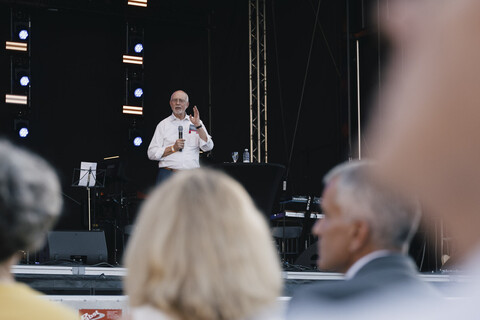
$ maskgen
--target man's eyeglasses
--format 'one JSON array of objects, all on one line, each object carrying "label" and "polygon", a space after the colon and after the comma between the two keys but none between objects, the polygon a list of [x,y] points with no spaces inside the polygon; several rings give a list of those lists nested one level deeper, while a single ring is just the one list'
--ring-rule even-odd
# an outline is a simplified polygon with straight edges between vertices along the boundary
[{"label": "man's eyeglasses", "polygon": [[173,98],[175,99],[171,99],[171,102],[177,103],[177,102],[182,104],[186,102],[186,101],[185,99]]}]

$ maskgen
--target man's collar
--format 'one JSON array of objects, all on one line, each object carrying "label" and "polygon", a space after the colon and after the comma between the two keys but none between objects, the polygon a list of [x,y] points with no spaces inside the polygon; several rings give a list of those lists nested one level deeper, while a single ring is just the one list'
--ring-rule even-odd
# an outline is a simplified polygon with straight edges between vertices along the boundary
[{"label": "man's collar", "polygon": [[378,250],[370,253],[364,256],[355,262],[348,270],[345,274],[345,279],[349,280],[353,278],[358,272],[361,269],[367,264],[373,260],[393,254],[393,252],[388,250]]}]

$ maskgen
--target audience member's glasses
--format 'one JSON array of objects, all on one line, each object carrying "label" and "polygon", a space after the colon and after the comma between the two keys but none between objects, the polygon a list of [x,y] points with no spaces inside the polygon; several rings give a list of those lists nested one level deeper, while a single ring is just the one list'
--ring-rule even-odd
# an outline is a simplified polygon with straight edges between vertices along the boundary
[{"label": "audience member's glasses", "polygon": [[177,103],[177,102],[182,104],[186,102],[186,100],[184,99],[174,98],[176,99],[171,99],[172,102]]}]

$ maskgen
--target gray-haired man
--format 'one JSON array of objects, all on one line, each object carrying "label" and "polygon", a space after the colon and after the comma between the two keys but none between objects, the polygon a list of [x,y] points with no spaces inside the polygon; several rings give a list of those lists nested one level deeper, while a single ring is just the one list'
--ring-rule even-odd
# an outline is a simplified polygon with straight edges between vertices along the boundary
[{"label": "gray-haired man", "polygon": [[159,184],[170,176],[174,171],[197,168],[200,166],[199,159],[199,154],[200,150],[205,152],[213,149],[214,144],[203,123],[200,119],[200,113],[196,106],[193,107],[193,116],[188,116],[186,111],[189,106],[189,97],[183,90],[177,90],[171,95],[170,104],[172,114],[160,122],[157,126],[147,152],[150,160],[158,161],[159,170],[157,178],[157,184]]},{"label": "gray-haired man", "polygon": [[288,312],[288,318],[293,319],[305,318],[311,319],[315,315],[326,319],[367,318],[375,318],[391,311],[390,303],[402,311],[402,306],[418,301],[418,296],[422,299],[438,297],[437,293],[427,284],[417,277],[416,267],[412,260],[406,256],[410,242],[419,224],[420,211],[415,201],[407,201],[402,197],[391,192],[370,178],[370,172],[375,166],[369,162],[356,161],[343,164],[333,169],[325,178],[325,188],[322,199],[322,210],[326,217],[315,224],[312,231],[319,239],[319,257],[317,262],[319,269],[344,273],[346,280],[330,283],[320,283],[301,289],[291,300]]}]

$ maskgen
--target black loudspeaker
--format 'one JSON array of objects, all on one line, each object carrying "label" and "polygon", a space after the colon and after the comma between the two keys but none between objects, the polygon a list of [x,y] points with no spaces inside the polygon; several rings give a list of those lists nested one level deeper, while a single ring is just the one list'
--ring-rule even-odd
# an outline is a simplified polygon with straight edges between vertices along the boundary
[{"label": "black loudspeaker", "polygon": [[318,258],[318,241],[309,246],[306,250],[301,253],[295,261],[294,264],[296,265],[300,265],[311,268],[316,268],[316,266]]},{"label": "black loudspeaker", "polygon": [[48,233],[48,252],[49,260],[81,263],[90,265],[102,262],[107,262],[108,255],[104,231],[53,231]]}]

